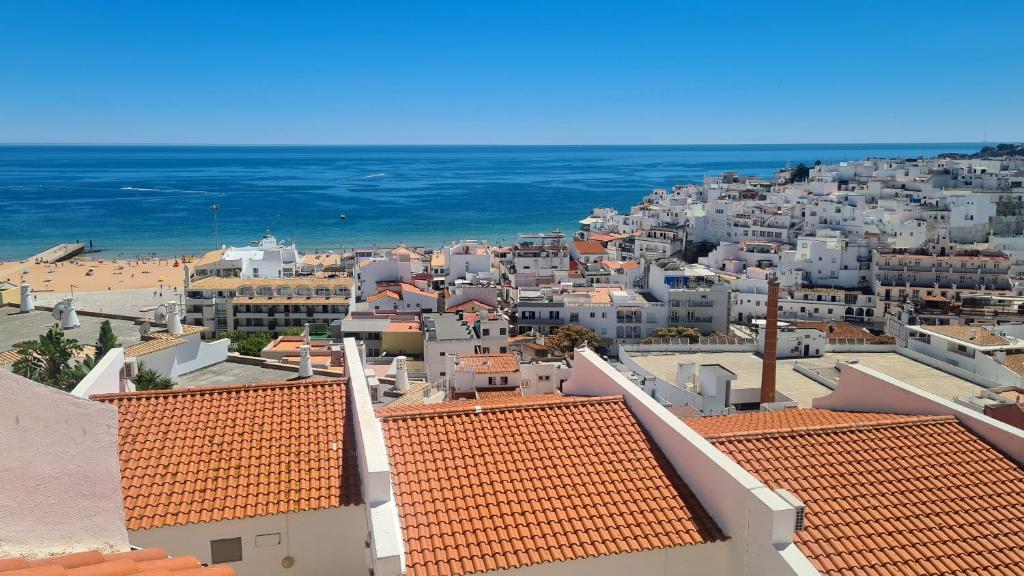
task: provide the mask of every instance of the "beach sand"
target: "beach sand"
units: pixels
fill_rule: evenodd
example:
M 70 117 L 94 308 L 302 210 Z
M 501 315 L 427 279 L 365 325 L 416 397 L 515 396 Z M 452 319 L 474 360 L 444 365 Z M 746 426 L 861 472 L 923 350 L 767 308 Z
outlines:
M 70 292 L 73 284 L 75 292 L 89 292 L 151 288 L 155 289 L 176 287 L 180 290 L 184 282 L 184 269 L 181 265 L 174 267 L 175 259 L 152 259 L 141 261 L 81 257 L 51 265 L 36 264 L 31 261 L 0 261 L 0 279 L 18 286 L 24 277 L 37 293 L 50 292 L 63 293 Z

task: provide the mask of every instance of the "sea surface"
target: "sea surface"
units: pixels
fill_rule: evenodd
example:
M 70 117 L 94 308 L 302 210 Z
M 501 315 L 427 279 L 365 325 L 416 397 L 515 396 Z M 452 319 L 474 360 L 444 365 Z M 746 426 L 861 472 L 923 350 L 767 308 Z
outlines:
M 321 147 L 105 146 L 0 146 L 0 259 L 26 258 L 60 242 L 91 242 L 107 256 L 193 254 L 224 244 L 245 245 L 269 230 L 281 239 L 294 240 L 301 250 L 337 250 L 399 243 L 435 247 L 454 239 L 475 238 L 511 243 L 518 232 L 573 231 L 594 206 L 610 206 L 626 210 L 654 188 L 694 182 L 726 170 L 767 177 L 788 163 L 853 160 L 869 157 L 916 157 L 948 152 L 974 152 L 981 146 L 973 143 L 927 144 L 651 146 L 352 146 Z

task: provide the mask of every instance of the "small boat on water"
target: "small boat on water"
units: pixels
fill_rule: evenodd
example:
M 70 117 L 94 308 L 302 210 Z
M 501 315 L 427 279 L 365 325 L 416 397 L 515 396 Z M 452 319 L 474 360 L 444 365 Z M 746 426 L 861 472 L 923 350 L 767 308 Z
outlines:
M 344 213 L 340 213 L 339 215 L 339 219 L 341 220 L 345 220 L 347 217 L 348 216 Z

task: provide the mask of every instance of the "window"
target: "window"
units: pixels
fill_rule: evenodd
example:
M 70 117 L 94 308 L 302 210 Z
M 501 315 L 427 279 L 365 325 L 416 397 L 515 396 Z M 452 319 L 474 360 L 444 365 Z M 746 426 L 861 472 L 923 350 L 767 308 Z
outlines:
M 211 563 L 216 564 L 242 561 L 242 542 L 240 537 L 214 540 L 210 541 L 211 549 Z
M 488 328 L 483 328 L 482 331 L 482 335 L 485 336 L 489 336 L 490 334 L 490 329 Z
M 504 376 L 503 375 L 500 379 L 501 384 L 503 385 L 507 385 L 509 381 L 508 382 L 508 377 Z
M 507 335 L 507 328 L 500 328 L 499 331 L 499 335 Z
M 440 357 L 442 357 L 446 356 L 446 352 L 444 351 L 440 351 L 439 354 Z

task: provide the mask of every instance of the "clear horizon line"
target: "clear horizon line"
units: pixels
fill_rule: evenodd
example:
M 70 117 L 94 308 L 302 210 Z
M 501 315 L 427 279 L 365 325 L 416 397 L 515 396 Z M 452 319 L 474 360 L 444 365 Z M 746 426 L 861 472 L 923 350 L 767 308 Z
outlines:
M 152 147 L 163 146 L 224 147 L 581 147 L 585 146 L 600 147 L 667 147 L 678 146 L 694 147 L 707 146 L 776 146 L 879 145 L 915 145 L 964 144 L 975 145 L 1020 144 L 1024 141 L 1002 140 L 972 141 L 942 140 L 907 141 L 857 141 L 757 142 L 690 143 L 498 143 L 309 143 L 225 143 L 203 142 L 82 142 L 78 141 L 60 142 L 34 142 L 0 141 L 0 146 L 93 146 L 97 147 L 112 146 Z

